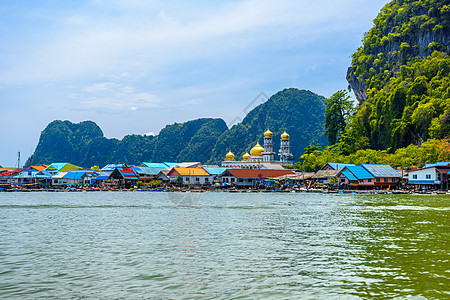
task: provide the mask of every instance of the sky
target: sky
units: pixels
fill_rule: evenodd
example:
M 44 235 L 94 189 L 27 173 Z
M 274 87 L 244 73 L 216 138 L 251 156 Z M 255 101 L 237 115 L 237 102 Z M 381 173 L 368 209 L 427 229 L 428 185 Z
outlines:
M 289 0 L 175 1 L 127 0 L 32 1 L 1 1 L 0 8 L 0 111 L 2 128 L 0 136 L 0 166 L 17 166 L 17 152 L 20 151 L 22 164 L 34 152 L 41 132 L 53 120 L 67 120 L 77 123 L 88 119 L 96 122 L 108 138 L 122 138 L 128 134 L 156 134 L 167 125 L 205 117 L 222 118 L 230 126 L 242 119 L 249 110 L 280 90 L 291 87 L 308 90 L 326 97 L 348 86 L 345 78 L 352 54 L 361 44 L 364 35 L 373 25 L 373 19 L 388 1 L 358 0 Z

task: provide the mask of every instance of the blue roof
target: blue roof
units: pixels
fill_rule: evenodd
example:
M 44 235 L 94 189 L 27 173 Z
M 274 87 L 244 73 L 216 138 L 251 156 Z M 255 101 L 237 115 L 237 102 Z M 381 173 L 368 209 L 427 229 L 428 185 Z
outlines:
M 345 167 L 350 166 L 355 166 L 354 164 L 338 163 L 336 163 L 330 162 L 326 164 L 330 165 L 334 170 L 343 170 Z
M 113 171 L 115 168 L 120 167 L 121 167 L 125 164 L 109 164 L 107 165 L 100 170 L 105 171 Z
M 383 164 L 363 164 L 362 167 L 364 168 L 375 177 L 385 177 L 392 178 L 392 177 L 396 178 L 400 178 L 401 176 L 400 174 L 389 165 Z
M 342 174 L 346 177 L 351 181 L 355 181 L 359 180 L 347 169 L 343 169 L 345 170 L 342 170 Z
M 372 174 L 367 171 L 364 167 L 360 166 L 347 166 L 349 167 L 345 167 L 359 180 L 360 179 L 371 179 L 375 178 Z
M 161 168 L 166 169 L 170 166 L 165 163 L 158 163 L 148 162 L 144 162 L 140 165 L 144 167 L 157 168 Z
M 40 171 L 33 169 L 27 169 L 12 177 L 15 178 L 51 178 L 52 176 L 52 174 L 50 172 L 46 171 Z
M 50 165 L 45 169 L 43 170 L 53 172 L 57 172 L 67 165 L 69 163 L 53 163 Z M 51 170 L 48 170 L 52 168 L 55 168 L 55 170 L 49 171 Z
M 68 179 L 80 179 L 81 181 L 82 176 L 88 171 L 69 171 L 61 178 Z
M 222 167 L 202 167 L 205 171 L 212 175 L 219 175 L 223 173 L 228 168 Z
M 132 169 L 139 174 L 150 175 L 157 175 L 160 171 L 167 170 L 167 167 L 131 167 L 131 169 Z
M 423 167 L 425 168 L 437 166 L 442 166 L 440 167 L 446 166 L 450 164 L 450 162 L 436 162 L 438 163 L 431 164 L 427 164 Z

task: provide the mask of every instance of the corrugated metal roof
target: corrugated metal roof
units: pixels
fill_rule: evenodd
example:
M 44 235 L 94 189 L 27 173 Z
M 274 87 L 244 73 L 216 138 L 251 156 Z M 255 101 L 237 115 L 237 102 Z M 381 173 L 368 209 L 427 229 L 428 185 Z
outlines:
M 394 169 L 389 165 L 383 164 L 363 164 L 362 167 L 364 168 L 375 177 L 394 178 L 401 178 L 401 175 Z
M 372 174 L 367 171 L 364 167 L 360 166 L 349 166 L 345 168 L 347 169 L 358 179 L 371 179 L 375 178 Z
M 342 174 L 346 177 L 351 181 L 356 181 L 358 180 L 347 168 L 343 170 L 342 169 Z
M 446 166 L 450 164 L 450 162 L 436 162 L 438 163 L 431 164 L 427 164 L 423 167 L 425 168 L 437 166 Z
M 57 172 L 66 166 L 69 163 L 54 163 L 50 164 L 46 169 L 45 167 L 45 171 L 56 172 Z
M 104 171 L 113 171 L 115 168 L 124 166 L 124 164 L 109 164 L 107 165 L 100 170 Z
M 334 170 L 343 170 L 345 167 L 350 166 L 355 166 L 354 164 L 338 163 L 336 163 L 330 162 L 326 164 L 330 165 Z
M 332 178 L 336 176 L 340 171 L 338 170 L 320 170 L 315 174 L 315 178 Z
M 174 167 L 170 173 L 167 175 L 172 176 L 176 175 L 175 174 L 174 172 L 177 172 L 179 175 L 184 176 L 208 176 L 210 175 L 208 172 L 201 168 L 184 168 Z
M 143 167 L 158 168 L 168 169 L 166 168 L 170 167 L 165 163 L 158 163 L 148 162 L 144 162 L 140 165 Z
M 76 179 L 81 180 L 83 176 L 84 174 L 85 176 L 86 171 L 67 171 L 69 172 L 65 172 L 66 174 L 61 178 L 66 179 Z
M 124 179 L 133 180 L 139 180 L 139 178 L 135 172 L 129 167 L 118 167 L 117 169 L 120 173 Z
M 166 167 L 131 167 L 131 169 L 132 169 L 139 174 L 148 175 L 157 175 L 160 171 L 164 170 L 168 170 L 167 169 Z
M 205 171 L 212 175 L 219 175 L 223 173 L 227 168 L 223 167 L 202 167 Z

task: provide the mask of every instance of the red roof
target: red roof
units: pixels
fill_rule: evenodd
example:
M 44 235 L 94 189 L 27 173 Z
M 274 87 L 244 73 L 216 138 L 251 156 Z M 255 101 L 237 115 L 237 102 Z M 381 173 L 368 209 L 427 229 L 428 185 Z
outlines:
M 285 175 L 291 175 L 296 174 L 291 170 L 280 170 L 260 169 L 227 169 L 227 171 L 237 178 L 268 178 L 277 177 Z

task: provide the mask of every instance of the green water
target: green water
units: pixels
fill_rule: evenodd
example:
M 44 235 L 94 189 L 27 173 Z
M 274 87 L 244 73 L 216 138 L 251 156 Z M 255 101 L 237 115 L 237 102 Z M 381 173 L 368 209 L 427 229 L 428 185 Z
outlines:
M 86 192 L 82 193 L 0 193 L 0 298 L 7 299 L 236 299 L 450 299 L 450 196 L 386 195 L 352 195 L 253 193 L 225 193 Z

